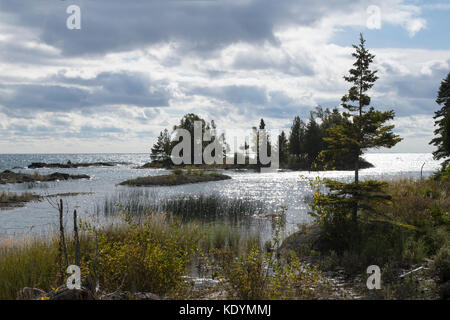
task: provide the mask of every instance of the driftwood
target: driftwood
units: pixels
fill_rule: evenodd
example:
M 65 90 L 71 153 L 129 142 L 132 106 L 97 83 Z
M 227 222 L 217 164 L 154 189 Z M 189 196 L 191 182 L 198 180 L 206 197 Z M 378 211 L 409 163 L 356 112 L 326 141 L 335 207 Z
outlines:
M 79 266 L 80 267 L 81 266 L 81 262 L 80 244 L 78 232 L 77 219 L 77 212 L 75 209 L 73 215 L 74 232 L 75 252 L 74 251 L 75 261 L 75 265 Z
M 64 254 L 65 262 L 65 266 L 64 271 L 69 265 L 69 261 L 68 257 L 67 248 L 65 240 L 64 228 L 63 221 L 63 200 L 61 199 L 58 207 L 59 211 L 59 216 L 60 236 L 60 252 Z
M 420 267 L 419 267 L 415 269 L 405 273 L 404 274 L 399 277 L 402 278 L 403 278 L 411 274 L 421 270 L 423 269 L 427 269 L 423 266 L 422 266 Z

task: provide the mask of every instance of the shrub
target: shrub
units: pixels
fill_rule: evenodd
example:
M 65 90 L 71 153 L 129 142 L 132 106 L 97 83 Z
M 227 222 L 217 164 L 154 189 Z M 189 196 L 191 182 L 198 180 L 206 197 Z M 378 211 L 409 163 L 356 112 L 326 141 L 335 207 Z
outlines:
M 450 246 L 446 245 L 439 250 L 435 257 L 433 265 L 433 270 L 435 274 L 438 278 L 439 279 L 439 283 L 444 283 L 450 281 Z
M 284 226 L 284 207 L 277 216 L 274 221 L 275 225 L 274 235 L 270 244 L 265 246 L 270 250 L 263 252 L 260 245 L 254 245 L 247 253 L 237 257 L 229 252 L 225 251 L 221 251 L 222 258 L 219 267 L 219 276 L 222 281 L 229 296 L 233 298 L 237 298 L 246 300 L 275 299 L 293 298 L 308 299 L 314 297 L 315 293 L 313 287 L 319 283 L 321 276 L 317 268 L 302 264 L 293 251 L 283 258 L 277 252 L 281 244 L 281 231 Z
M 163 295 L 169 294 L 178 295 L 186 284 L 183 277 L 193 254 L 197 251 L 198 237 L 199 232 L 186 226 L 182 226 L 174 221 L 169 221 L 166 216 L 159 216 L 152 214 L 142 222 L 135 222 L 129 215 L 126 219 L 128 225 L 122 232 L 113 234 L 99 233 L 98 237 L 99 247 L 99 276 L 102 289 L 108 291 L 115 291 L 119 288 L 133 292 L 143 291 Z
M 182 175 L 183 174 L 183 170 L 178 168 L 173 170 L 173 174 L 178 175 Z
M 57 268 L 55 263 L 57 256 L 57 241 L 52 240 L 44 241 L 41 239 L 25 239 L 18 243 L 15 241 L 14 245 L 5 241 L 4 240 L 0 246 L 0 299 L 15 299 L 19 290 L 25 287 L 40 288 L 46 290 L 50 290 L 50 288 L 57 285 Z

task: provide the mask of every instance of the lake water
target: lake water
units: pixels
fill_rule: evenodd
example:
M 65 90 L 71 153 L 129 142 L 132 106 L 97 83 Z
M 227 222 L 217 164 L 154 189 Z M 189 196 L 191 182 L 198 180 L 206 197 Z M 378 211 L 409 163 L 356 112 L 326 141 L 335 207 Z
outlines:
M 168 170 L 158 169 L 135 169 L 135 167 L 148 162 L 149 154 L 54 154 L 16 155 L 0 154 L 0 170 L 22 167 L 13 171 L 27 173 L 32 173 L 36 170 L 24 169 L 33 162 L 66 163 L 69 159 L 72 163 L 81 162 L 125 162 L 133 164 L 110 167 L 97 167 L 70 169 L 37 169 L 40 174 L 52 173 L 56 171 L 72 174 L 85 174 L 92 176 L 90 180 L 67 181 L 33 184 L 18 184 L 0 185 L 0 192 L 30 192 L 43 195 L 48 195 L 72 192 L 92 192 L 92 194 L 64 197 L 64 202 L 70 211 L 76 208 L 82 218 L 103 221 L 104 217 L 97 214 L 107 199 L 113 199 L 129 191 L 131 187 L 117 186 L 122 181 L 140 176 L 167 174 Z M 227 171 L 226 174 L 232 176 L 231 180 L 170 187 L 151 187 L 146 195 L 150 194 L 157 198 L 169 197 L 181 195 L 216 194 L 231 198 L 243 198 L 264 202 L 268 211 L 274 211 L 281 206 L 288 206 L 286 216 L 287 232 L 294 230 L 297 224 L 311 221 L 307 213 L 311 191 L 308 179 L 319 176 L 347 180 L 352 178 L 353 172 L 344 171 L 316 172 L 288 172 L 264 173 Z M 428 176 L 439 168 L 439 162 L 433 160 L 431 154 L 408 153 L 395 154 L 391 153 L 374 153 L 365 155 L 366 160 L 374 164 L 374 168 L 361 170 L 360 175 L 362 179 L 372 178 L 389 180 L 399 177 L 419 178 L 423 167 L 423 176 Z M 0 210 L 0 237 L 25 235 L 31 232 L 35 234 L 45 234 L 56 229 L 58 213 L 48 201 L 27 203 L 25 207 L 4 210 Z M 269 225 L 260 218 L 255 218 L 251 227 L 263 232 Z

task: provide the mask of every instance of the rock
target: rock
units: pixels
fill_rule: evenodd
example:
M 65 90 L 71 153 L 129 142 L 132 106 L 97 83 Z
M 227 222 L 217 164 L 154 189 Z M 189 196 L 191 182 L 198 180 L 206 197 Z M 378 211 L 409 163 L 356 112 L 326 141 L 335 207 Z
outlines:
M 443 300 L 450 300 L 450 281 L 444 282 L 446 283 L 441 284 L 439 289 L 440 297 Z
M 62 286 L 52 291 L 51 291 L 44 296 L 47 297 L 51 300 L 95 300 L 95 298 L 91 291 L 84 287 L 81 287 L 81 289 L 70 289 L 65 285 Z
M 125 291 L 126 292 L 115 292 L 107 294 L 104 294 L 100 296 L 99 300 L 129 300 L 130 295 L 129 292 Z
M 102 294 L 104 295 L 100 296 L 99 300 L 134 300 L 132 299 L 139 300 L 163 300 L 165 299 L 155 294 L 147 292 L 141 292 L 135 293 L 133 294 L 127 291 L 122 291 L 124 292 L 115 292 L 107 294 Z
M 37 300 L 46 295 L 46 292 L 42 290 L 37 288 L 33 288 L 25 287 L 19 291 L 17 296 L 17 300 Z
M 296 232 L 285 239 L 282 244 L 278 250 L 278 254 L 282 254 L 284 252 L 295 251 L 293 252 L 299 253 L 306 248 L 309 250 L 313 250 L 321 252 L 327 252 L 332 248 L 332 244 L 323 237 L 323 231 L 321 227 L 317 225 L 313 225 L 307 227 L 302 230 Z
M 30 169 L 51 168 L 75 168 L 86 167 L 103 166 L 110 167 L 118 165 L 127 165 L 130 163 L 122 162 L 105 162 L 83 163 L 73 163 L 69 161 L 66 163 L 49 163 L 35 162 L 29 165 L 28 168 Z
M 137 300 L 163 300 L 163 298 L 155 294 L 151 293 L 142 293 L 141 292 L 134 294 L 134 295 Z

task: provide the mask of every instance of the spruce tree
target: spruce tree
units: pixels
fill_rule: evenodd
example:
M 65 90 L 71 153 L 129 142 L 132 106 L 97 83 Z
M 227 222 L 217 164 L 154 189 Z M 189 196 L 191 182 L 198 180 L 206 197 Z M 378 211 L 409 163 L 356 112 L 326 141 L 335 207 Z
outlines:
M 312 111 L 310 119 L 306 127 L 305 132 L 304 142 L 307 164 L 309 168 L 312 165 L 321 151 L 323 145 L 321 132 L 319 124 L 315 121 L 314 114 Z
M 290 154 L 294 156 L 296 160 L 300 160 L 304 151 L 303 145 L 305 129 L 305 125 L 303 121 L 301 120 L 299 116 L 296 116 L 293 121 L 293 123 L 289 137 L 289 148 Z
M 317 194 L 315 198 L 315 208 L 320 210 L 329 207 L 324 212 L 328 214 L 346 214 L 350 213 L 352 222 L 356 225 L 357 221 L 358 210 L 372 210 L 372 201 L 382 201 L 388 198 L 382 191 L 383 183 L 369 180 L 363 183 L 359 182 L 359 169 L 360 157 L 366 150 L 381 147 L 391 148 L 402 139 L 391 131 L 395 125 L 385 125 L 386 122 L 393 119 L 395 115 L 394 110 L 384 111 L 379 111 L 370 106 L 371 100 L 367 92 L 371 89 L 378 78 L 376 75 L 377 71 L 371 71 L 370 66 L 375 56 L 365 48 L 365 41 L 361 33 L 359 45 L 353 45 L 355 51 L 352 55 L 356 60 L 353 64 L 353 68 L 349 70 L 349 74 L 343 78 L 352 85 L 347 94 L 342 97 L 342 107 L 346 110 L 343 114 L 346 120 L 340 125 L 336 125 L 328 130 L 328 136 L 324 139 L 327 144 L 327 149 L 322 152 L 332 161 L 340 158 L 344 155 L 352 161 L 354 168 L 354 182 L 349 184 L 330 180 L 326 180 L 327 188 L 332 191 L 329 196 Z M 331 206 L 333 210 L 329 210 Z
M 152 161 L 163 162 L 167 161 L 170 159 L 171 153 L 171 144 L 172 146 L 170 135 L 167 129 L 166 129 L 162 131 L 161 131 L 159 137 L 158 135 L 157 141 L 151 149 L 151 153 L 150 157 Z
M 282 131 L 280 135 L 278 137 L 278 142 L 277 146 L 279 154 L 279 164 L 283 166 L 287 164 L 289 154 L 288 145 L 288 141 L 286 135 L 284 131 Z
M 431 144 L 438 148 L 433 152 L 433 155 L 436 160 L 447 159 L 443 162 L 443 169 L 449 164 L 450 160 L 445 158 L 450 158 L 450 71 L 446 78 L 442 80 L 438 93 L 437 97 L 436 102 L 442 108 L 435 112 L 434 118 L 435 120 L 435 127 L 437 127 L 434 131 L 435 137 L 431 140 L 430 144 Z

